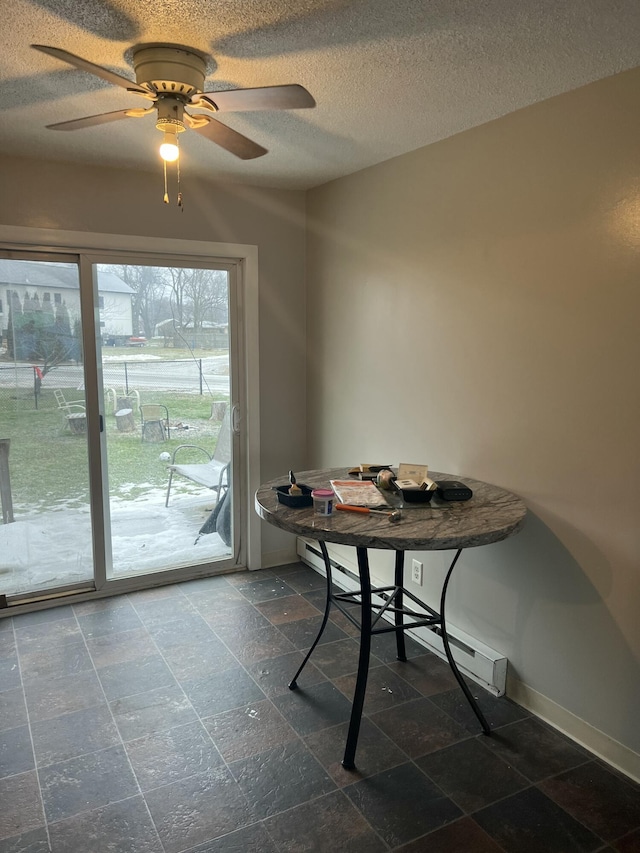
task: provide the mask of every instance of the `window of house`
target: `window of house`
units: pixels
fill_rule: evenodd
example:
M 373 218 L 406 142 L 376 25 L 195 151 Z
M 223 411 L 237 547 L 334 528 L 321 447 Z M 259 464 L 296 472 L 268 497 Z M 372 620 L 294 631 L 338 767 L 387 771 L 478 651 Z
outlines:
M 103 309 L 104 307 L 104 298 L 103 296 L 99 296 L 98 299 L 98 305 L 100 309 Z
M 61 294 L 59 293 L 54 293 L 54 303 L 59 306 L 62 302 Z

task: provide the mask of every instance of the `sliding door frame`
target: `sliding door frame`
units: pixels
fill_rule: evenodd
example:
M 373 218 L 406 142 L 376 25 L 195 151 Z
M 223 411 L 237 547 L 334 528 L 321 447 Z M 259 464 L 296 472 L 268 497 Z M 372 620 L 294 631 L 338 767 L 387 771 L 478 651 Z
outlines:
M 255 569 L 261 567 L 261 534 L 260 521 L 253 508 L 253 496 L 260 483 L 260 429 L 258 287 L 258 246 L 196 241 L 63 231 L 0 225 L 0 247 L 7 251 L 45 252 L 53 257 L 74 255 L 80 258 L 80 296 L 82 305 L 85 369 L 89 376 L 99 376 L 97 336 L 99 317 L 95 263 L 121 262 L 125 256 L 132 263 L 163 265 L 218 265 L 229 272 L 230 312 L 235 304 L 239 319 L 230 355 L 242 374 L 232 378 L 231 398 L 235 427 L 233 432 L 234 452 L 241 454 L 245 464 L 242 473 L 234 471 L 234 492 L 238 497 L 238 518 L 240 530 L 236 568 Z M 53 590 L 42 600 L 8 608 L 12 613 L 39 608 L 71 599 L 79 601 L 211 574 L 213 563 L 180 570 L 156 571 L 145 575 L 107 580 L 105 560 L 104 500 L 103 481 L 104 460 L 99 418 L 104 414 L 97 381 L 86 386 L 87 413 L 89 421 L 90 487 L 93 510 L 95 591 L 78 593 Z

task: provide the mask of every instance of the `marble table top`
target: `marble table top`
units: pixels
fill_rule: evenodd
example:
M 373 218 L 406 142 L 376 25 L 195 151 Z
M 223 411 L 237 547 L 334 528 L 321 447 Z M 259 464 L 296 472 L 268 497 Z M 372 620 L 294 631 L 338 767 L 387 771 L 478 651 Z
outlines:
M 435 496 L 429 504 L 403 504 L 397 493 L 382 492 L 392 509 L 401 508 L 402 519 L 395 524 L 380 515 L 335 511 L 327 517 L 316 514 L 313 507 L 293 508 L 280 504 L 273 487 L 288 484 L 288 476 L 283 476 L 263 484 L 255 494 L 255 510 L 261 518 L 277 527 L 302 537 L 359 547 L 399 550 L 444 550 L 474 547 L 500 541 L 518 532 L 524 524 L 526 509 L 521 498 L 499 487 L 467 477 L 429 471 L 432 480 L 459 480 L 473 490 L 473 498 L 463 502 L 445 502 Z M 350 479 L 346 468 L 336 468 L 296 473 L 297 482 L 313 488 L 330 488 L 331 479 Z

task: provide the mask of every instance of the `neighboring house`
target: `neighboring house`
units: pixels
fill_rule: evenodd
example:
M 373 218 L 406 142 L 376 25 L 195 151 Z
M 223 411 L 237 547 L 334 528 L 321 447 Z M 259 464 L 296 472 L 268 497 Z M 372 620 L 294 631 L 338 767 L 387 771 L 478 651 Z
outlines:
M 40 306 L 49 301 L 54 311 L 64 303 L 68 311 L 71 327 L 80 316 L 79 291 L 77 271 L 73 264 L 18 261 L 0 259 L 0 327 L 3 339 L 6 338 L 12 293 L 16 293 L 22 305 L 26 297 L 33 299 L 37 293 Z M 98 270 L 98 295 L 102 336 L 110 341 L 122 343 L 132 335 L 132 301 L 133 289 L 114 273 Z

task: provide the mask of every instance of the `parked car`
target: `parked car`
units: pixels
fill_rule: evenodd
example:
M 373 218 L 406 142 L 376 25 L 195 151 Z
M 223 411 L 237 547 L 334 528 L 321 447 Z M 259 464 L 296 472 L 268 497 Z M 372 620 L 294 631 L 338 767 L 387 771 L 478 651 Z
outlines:
M 131 336 L 128 340 L 126 345 L 133 347 L 142 347 L 147 345 L 147 341 L 146 337 L 142 336 Z

